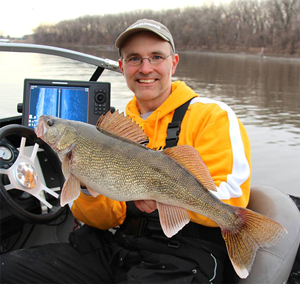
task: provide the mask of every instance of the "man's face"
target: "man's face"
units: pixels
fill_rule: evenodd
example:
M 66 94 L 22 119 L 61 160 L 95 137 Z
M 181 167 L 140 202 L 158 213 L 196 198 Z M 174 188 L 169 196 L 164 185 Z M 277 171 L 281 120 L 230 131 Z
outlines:
M 141 64 L 133 66 L 120 59 L 119 64 L 120 69 L 124 75 L 129 89 L 135 94 L 142 113 L 155 110 L 157 108 L 162 104 L 171 93 L 171 77 L 175 72 L 179 59 L 178 55 L 174 54 L 166 58 L 163 62 L 156 65 L 152 64 L 146 59 L 143 60 Z M 171 45 L 156 35 L 150 32 L 142 32 L 133 35 L 128 39 L 127 39 L 122 48 L 122 58 L 126 60 L 134 56 L 143 58 L 147 58 L 154 55 L 165 57 L 172 53 Z

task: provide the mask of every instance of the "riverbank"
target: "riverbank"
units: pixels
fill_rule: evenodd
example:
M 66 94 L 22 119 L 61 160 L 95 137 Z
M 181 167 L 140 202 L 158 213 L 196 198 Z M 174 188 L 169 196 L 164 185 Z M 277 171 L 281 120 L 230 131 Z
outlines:
M 184 49 L 178 48 L 175 50 L 179 53 L 183 52 L 194 53 L 192 52 L 205 54 L 205 53 L 218 56 L 218 55 L 222 56 L 226 55 L 239 56 L 249 56 L 265 58 L 266 57 L 271 57 L 280 59 L 295 60 L 300 62 L 300 51 L 296 54 L 291 55 L 289 54 L 282 54 L 274 52 L 268 49 L 250 48 L 252 49 L 245 50 L 241 48 L 236 50 L 223 48 L 225 49 L 216 50 L 212 49 L 213 50 L 202 48 L 204 49 L 198 48 L 188 48 Z M 58 45 L 56 46 L 69 49 L 73 49 L 77 51 L 81 51 L 81 48 L 85 50 L 88 48 L 92 49 L 116 51 L 118 50 L 114 46 L 96 45 L 86 45 L 88 46 L 77 44 L 72 45 Z
M 219 47 L 218 49 L 214 47 L 210 48 L 204 47 L 189 46 L 181 47 L 176 47 L 176 52 L 196 52 L 220 54 L 229 54 L 246 55 L 250 55 L 262 57 L 266 56 L 270 57 L 287 58 L 291 58 L 300 59 L 300 49 L 295 51 L 293 54 L 285 52 L 285 53 L 277 51 L 272 48 L 257 47 L 251 47 L 247 48 L 243 47 L 234 47 L 230 48 L 226 47 Z M 46 45 L 50 45 L 65 48 L 71 49 L 90 48 L 102 50 L 112 50 L 118 51 L 113 45 L 85 45 L 76 43 L 72 44 L 64 44 L 54 43 L 56 44 L 43 43 Z M 29 38 L 23 40 L 21 39 L 11 40 L 11 42 L 22 43 L 27 43 L 34 44 L 32 37 L 27 37 Z
M 297 51 L 291 54 L 286 52 L 285 53 L 277 51 L 272 48 L 257 47 L 244 48 L 246 47 L 235 47 L 231 48 L 225 47 L 217 49 L 215 48 L 207 49 L 209 48 L 187 47 L 183 50 L 178 49 L 178 51 L 191 51 L 208 52 L 217 53 L 238 54 L 245 54 L 261 56 L 261 57 L 266 56 L 278 57 L 295 58 L 300 58 L 300 50 L 295 50 Z

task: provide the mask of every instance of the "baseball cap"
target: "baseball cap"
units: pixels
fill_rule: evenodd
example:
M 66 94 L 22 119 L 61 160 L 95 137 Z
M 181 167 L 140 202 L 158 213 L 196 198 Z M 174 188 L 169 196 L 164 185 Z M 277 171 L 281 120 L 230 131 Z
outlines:
M 175 52 L 175 47 L 174 43 L 173 38 L 168 28 L 161 23 L 153 20 L 147 19 L 140 19 L 129 27 L 118 37 L 116 41 L 115 45 L 120 51 L 120 49 L 128 37 L 135 33 L 142 31 L 148 31 L 152 32 L 156 34 L 166 41 L 168 41 L 171 45 L 173 52 Z

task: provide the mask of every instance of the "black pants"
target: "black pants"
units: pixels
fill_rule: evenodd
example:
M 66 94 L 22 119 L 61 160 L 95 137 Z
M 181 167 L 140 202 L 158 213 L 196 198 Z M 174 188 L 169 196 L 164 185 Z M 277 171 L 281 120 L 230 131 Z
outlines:
M 170 245 L 163 240 L 152 239 L 124 234 L 120 231 L 113 235 L 109 232 L 94 229 L 84 225 L 84 227 L 70 234 L 70 243 L 56 244 L 51 244 L 15 251 L 1 256 L 1 283 L 119 283 L 213 283 L 223 283 L 223 276 L 226 269 L 226 253 L 219 250 L 218 246 L 209 248 L 208 254 L 206 243 L 199 242 L 190 238 L 184 238 L 180 244 L 174 242 Z

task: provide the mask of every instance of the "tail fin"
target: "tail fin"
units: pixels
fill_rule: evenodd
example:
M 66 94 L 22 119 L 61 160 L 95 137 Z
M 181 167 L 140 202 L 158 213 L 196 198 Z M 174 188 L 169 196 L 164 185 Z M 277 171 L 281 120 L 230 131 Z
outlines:
M 278 223 L 269 218 L 245 208 L 239 208 L 237 213 L 241 222 L 236 231 L 231 231 L 227 229 L 221 228 L 223 237 L 226 244 L 229 257 L 236 272 L 240 278 L 246 278 L 249 274 L 255 258 L 256 252 L 259 248 L 270 247 L 276 244 L 287 232 L 285 228 L 284 228 Z

